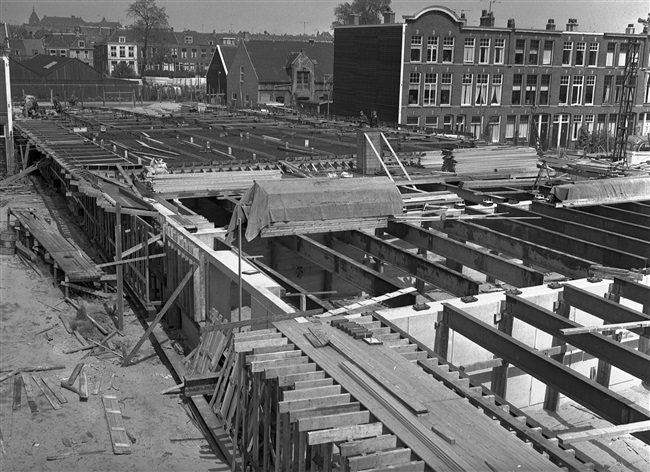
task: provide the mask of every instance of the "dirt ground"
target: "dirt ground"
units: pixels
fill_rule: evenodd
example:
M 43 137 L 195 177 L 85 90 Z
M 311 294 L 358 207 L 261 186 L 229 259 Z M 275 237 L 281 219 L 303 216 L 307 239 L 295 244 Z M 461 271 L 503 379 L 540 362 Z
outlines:
M 216 457 L 194 423 L 188 406 L 184 404 L 179 395 L 161 395 L 161 391 L 176 384 L 170 372 L 160 359 L 149 341 L 145 342 L 136 357 L 135 365 L 121 367 L 119 357 L 110 353 L 82 358 L 88 350 L 64 355 L 63 351 L 80 347 L 79 341 L 64 329 L 58 315 L 69 322 L 75 320 L 76 310 L 66 303 L 61 289 L 53 286 L 53 279 L 48 267 L 41 263 L 34 269 L 21 261 L 17 255 L 0 255 L 0 377 L 17 367 L 48 365 L 62 365 L 66 368 L 34 373 L 36 377 L 48 378 L 59 386 L 61 380 L 68 378 L 77 363 L 85 362 L 91 393 L 87 402 L 81 402 L 75 393 L 61 389 L 67 401 L 57 411 L 53 408 L 28 374 L 39 411 L 31 413 L 23 387 L 20 409 L 12 410 L 14 377 L 0 383 L 0 423 L 4 448 L 0 457 L 0 468 L 3 472 L 28 470 L 57 471 L 214 471 L 228 470 L 221 457 Z M 50 224 L 56 224 L 42 197 L 28 181 L 24 186 L 0 193 L 0 224 L 5 228 L 7 207 L 29 208 Z M 126 428 L 135 440 L 131 455 L 114 455 L 102 401 L 102 395 L 114 395 L 118 400 Z M 144 333 L 143 326 L 131 310 L 125 310 L 125 338 L 113 337 L 117 350 L 122 343 L 131 348 Z M 77 302 L 82 301 L 90 314 L 106 327 L 113 328 L 99 298 L 74 296 Z M 93 327 L 84 327 L 88 336 L 97 340 L 103 336 Z M 67 455 L 57 460 L 47 460 L 48 456 Z M 113 388 L 107 389 L 114 373 Z M 168 343 L 161 348 L 171 350 L 172 346 Z M 93 394 L 98 384 L 98 394 Z

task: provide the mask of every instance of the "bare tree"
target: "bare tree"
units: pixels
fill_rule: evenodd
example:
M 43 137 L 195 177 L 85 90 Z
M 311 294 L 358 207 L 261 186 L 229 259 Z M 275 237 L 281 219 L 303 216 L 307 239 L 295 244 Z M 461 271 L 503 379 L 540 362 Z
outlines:
M 391 0 L 355 0 L 351 3 L 345 2 L 336 6 L 334 10 L 335 20 L 332 24 L 332 27 L 348 24 L 350 17 L 354 14 L 360 15 L 359 24 L 378 24 L 381 22 L 382 14 L 391 4 Z
M 148 47 L 151 36 L 158 31 L 169 27 L 168 18 L 165 7 L 159 7 L 154 0 L 136 0 L 128 6 L 126 11 L 127 17 L 134 20 L 132 27 L 139 35 L 143 44 L 142 54 L 141 77 L 146 72 Z

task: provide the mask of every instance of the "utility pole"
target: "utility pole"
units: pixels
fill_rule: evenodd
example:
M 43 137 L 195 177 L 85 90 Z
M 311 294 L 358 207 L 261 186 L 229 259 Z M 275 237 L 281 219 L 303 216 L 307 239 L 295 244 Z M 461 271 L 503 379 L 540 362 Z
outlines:
M 306 33 L 306 24 L 308 24 L 308 22 L 304 21 L 302 22 L 303 26 L 303 35 L 307 34 Z

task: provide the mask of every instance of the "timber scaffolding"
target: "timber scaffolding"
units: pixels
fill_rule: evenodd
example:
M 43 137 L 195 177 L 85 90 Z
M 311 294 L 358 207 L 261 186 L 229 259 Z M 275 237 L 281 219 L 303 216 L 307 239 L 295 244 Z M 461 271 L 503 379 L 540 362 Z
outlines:
M 647 411 L 612 391 L 608 386 L 648 380 L 648 278 L 650 201 L 565 208 L 534 200 L 538 194 L 550 195 L 551 185 L 538 186 L 533 178 L 474 179 L 420 177 L 396 183 L 409 214 L 389 222 L 374 235 L 354 230 L 316 235 L 296 234 L 244 242 L 240 272 L 237 251 L 224 240 L 223 219 L 215 225 L 212 213 L 194 202 L 202 195 L 158 195 L 136 178 L 141 166 L 129 159 L 130 171 L 117 162 L 85 163 L 76 155 L 80 140 L 91 147 L 91 134 L 69 134 L 52 148 L 52 135 L 61 134 L 61 123 L 31 121 L 17 124 L 17 134 L 42 156 L 52 158 L 42 173 L 60 185 L 104 259 L 103 268 L 122 267 L 125 289 L 149 314 L 151 332 L 161 343 L 165 336 L 156 324 L 164 316 L 168 327 L 183 329 L 195 349 L 182 362 L 169 353 L 175 374 L 202 423 L 207 439 L 240 469 L 267 470 L 491 470 L 567 468 L 571 470 L 601 469 L 578 444 L 560 442 L 559 433 L 522 412 L 521 407 L 540 403 L 553 412 L 562 394 L 615 425 L 629 425 L 650 419 Z M 563 335 L 564 328 L 638 322 L 624 339 L 601 334 Z M 221 212 L 230 213 L 248 182 L 240 189 L 223 190 L 214 198 Z M 245 312 L 253 321 L 239 319 L 236 299 L 240 278 Z M 248 170 L 208 172 L 209 163 L 200 161 L 201 174 L 234 174 Z M 363 294 L 372 297 L 347 308 L 345 298 Z M 314 317 L 314 310 L 335 310 L 329 317 Z M 236 321 L 252 326 L 253 331 L 239 333 Z M 650 442 L 647 431 L 634 433 L 645 444 Z M 382 301 L 382 308 L 372 309 L 373 301 L 388 293 Z M 432 295 L 445 293 L 446 303 L 434 302 Z M 365 334 L 383 344 L 373 345 L 361 339 Z M 106 142 L 97 154 L 114 153 Z M 523 395 L 542 384 L 542 393 Z M 119 241 L 113 236 L 120 225 Z

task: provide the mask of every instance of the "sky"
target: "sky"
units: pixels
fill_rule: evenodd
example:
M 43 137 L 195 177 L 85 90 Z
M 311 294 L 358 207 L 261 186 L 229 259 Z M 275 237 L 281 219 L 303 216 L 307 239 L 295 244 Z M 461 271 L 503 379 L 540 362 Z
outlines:
M 273 34 L 313 34 L 330 30 L 330 26 L 334 18 L 333 9 L 342 1 L 330 0 L 157 0 L 158 6 L 165 6 L 170 19 L 170 25 L 177 31 L 185 29 L 207 32 L 249 31 L 254 33 L 266 31 Z M 634 23 L 638 33 L 641 29 L 637 18 L 647 18 L 650 8 L 650 0 L 523 0 L 473 1 L 465 0 L 445 1 L 427 0 L 423 1 L 393 0 L 391 6 L 400 22 L 403 15 L 411 15 L 431 5 L 445 5 L 458 13 L 462 11 L 467 15 L 469 25 L 478 25 L 482 10 L 493 10 L 496 20 L 496 26 L 505 27 L 508 18 L 514 18 L 517 27 L 544 29 L 548 18 L 554 18 L 558 30 L 564 29 L 569 18 L 577 18 L 580 32 L 623 32 L 628 23 Z M 104 17 L 110 21 L 119 21 L 126 25 L 131 21 L 126 18 L 125 10 L 133 0 L 0 0 L 0 22 L 15 24 L 26 23 L 34 6 L 38 16 L 78 16 L 87 21 L 99 21 Z

